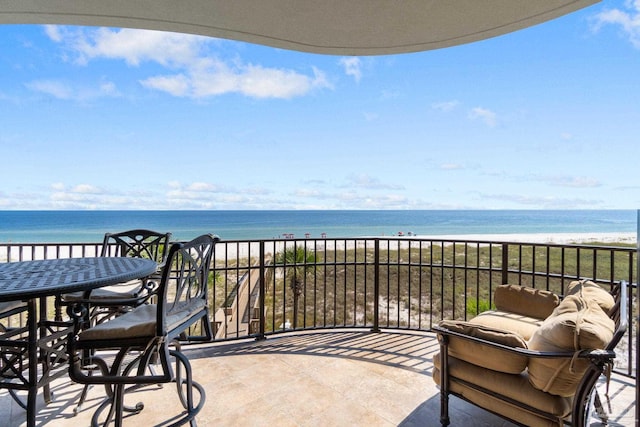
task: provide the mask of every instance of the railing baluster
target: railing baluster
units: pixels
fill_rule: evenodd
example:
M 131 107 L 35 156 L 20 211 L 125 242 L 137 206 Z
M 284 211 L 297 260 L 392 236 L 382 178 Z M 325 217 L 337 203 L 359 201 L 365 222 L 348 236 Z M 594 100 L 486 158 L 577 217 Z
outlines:
M 380 332 L 379 323 L 379 313 L 380 285 L 380 250 L 379 246 L 380 242 L 380 239 L 374 239 L 374 269 L 375 273 L 374 280 L 374 322 L 373 326 L 372 331 L 376 332 Z
M 502 247 L 502 259 L 501 282 L 503 284 L 509 284 L 509 279 L 508 275 L 509 273 L 509 244 L 503 242 Z
M 546 289 L 562 294 L 570 281 L 588 277 L 605 286 L 624 280 L 637 284 L 637 248 L 594 245 L 526 243 L 484 241 L 439 240 L 415 238 L 353 238 L 323 239 L 292 239 L 222 241 L 212 270 L 216 278 L 211 294 L 210 303 L 218 340 L 245 338 L 265 339 L 269 335 L 286 331 L 278 326 L 289 318 L 297 330 L 308 329 L 357 327 L 378 331 L 383 328 L 430 330 L 433 323 L 450 316 L 466 318 L 468 304 L 475 301 L 477 308 L 486 301 L 492 302 L 493 286 L 504 283 L 525 284 L 538 288 L 543 281 Z M 15 243 L 0 244 L 0 263 L 58 257 L 95 256 L 99 251 L 101 243 Z M 635 375 L 637 329 L 635 317 L 631 314 L 627 363 L 623 368 L 627 375 Z M 304 251 L 305 260 L 289 261 L 279 266 L 274 262 L 278 252 L 298 247 Z M 302 298 L 294 302 L 295 291 L 289 288 L 289 279 L 302 279 Z M 227 301 L 234 305 L 234 316 L 224 311 Z M 307 254 L 316 256 L 313 265 L 307 266 Z M 242 275 L 254 284 L 240 285 Z M 638 289 L 634 284 L 629 295 L 637 297 Z M 291 318 L 292 311 L 297 311 L 301 315 Z M 634 307 L 630 307 L 629 313 L 637 313 Z M 228 332 L 226 322 L 231 322 Z

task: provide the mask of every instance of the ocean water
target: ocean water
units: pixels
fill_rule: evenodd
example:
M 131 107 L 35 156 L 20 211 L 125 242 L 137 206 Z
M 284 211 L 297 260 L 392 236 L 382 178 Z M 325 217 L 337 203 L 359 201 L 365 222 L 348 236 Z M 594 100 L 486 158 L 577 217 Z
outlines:
M 426 236 L 474 234 L 568 233 L 637 232 L 637 211 L 633 210 L 380 210 L 376 211 L 362 210 L 266 211 L 202 211 L 0 211 L 0 243 L 75 243 L 100 242 L 105 232 L 114 232 L 137 228 L 144 228 L 159 231 L 171 231 L 175 240 L 187 240 L 205 233 L 214 233 L 227 240 L 282 238 L 286 233 L 302 239 L 308 233 L 311 238 L 320 238 L 323 233 L 329 238 L 396 235 L 400 232 Z

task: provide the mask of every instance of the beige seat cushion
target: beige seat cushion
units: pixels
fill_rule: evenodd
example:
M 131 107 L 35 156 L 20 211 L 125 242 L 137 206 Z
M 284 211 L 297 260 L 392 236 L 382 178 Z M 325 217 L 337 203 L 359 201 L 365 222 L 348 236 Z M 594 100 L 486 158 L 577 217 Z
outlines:
M 544 320 L 525 316 L 520 314 L 495 310 L 488 310 L 469 320 L 469 323 L 497 329 L 505 330 L 520 336 L 525 340 L 530 339 L 533 334 L 538 328 Z
M 78 340 L 81 341 L 98 339 L 103 340 L 126 338 L 155 337 L 156 333 L 157 307 L 154 303 L 137 307 L 133 310 L 106 322 L 100 324 L 80 332 Z
M 473 342 L 450 335 L 448 350 L 450 356 L 466 361 L 475 365 L 501 372 L 517 374 L 523 371 L 527 365 L 527 357 L 484 344 Z M 520 336 L 507 331 L 473 324 L 468 322 L 444 320 L 438 324 L 443 328 L 469 336 L 516 348 L 527 348 L 526 341 Z
M 133 280 L 125 283 L 97 288 L 91 291 L 89 299 L 95 301 L 121 300 L 124 299 L 134 299 L 139 296 L 141 288 L 141 280 Z M 84 300 L 84 291 L 76 292 L 64 294 L 63 297 L 64 301 L 69 302 Z
M 19 308 L 25 308 L 25 310 L 27 306 L 26 302 L 19 300 L 14 301 L 0 302 L 0 314 Z
M 511 404 L 500 397 L 494 398 L 487 394 L 474 390 L 455 380 L 457 378 L 518 402 L 523 403 L 560 417 L 565 417 L 569 415 L 571 410 L 571 399 L 545 393 L 532 387 L 527 378 L 526 372 L 515 375 L 490 370 L 450 357 L 449 359 L 450 387 L 452 391 L 460 394 L 488 410 L 506 415 L 526 425 L 555 425 L 551 423 L 547 424 L 543 419 Z M 437 353 L 434 357 L 434 365 L 433 378 L 436 383 L 440 385 L 440 379 L 441 355 Z
M 540 351 L 577 351 L 585 349 L 604 349 L 613 337 L 615 322 L 606 314 L 595 300 L 587 300 L 577 295 L 568 295 L 561 303 L 552 315 L 548 317 L 534 334 L 528 342 L 529 349 Z M 572 396 L 581 378 L 588 366 L 588 361 L 575 359 L 572 364 L 571 358 L 555 359 L 530 358 L 528 366 L 530 382 L 537 388 L 543 391 L 562 396 Z
M 81 332 L 79 335 L 79 341 L 92 340 L 98 339 L 103 340 L 126 338 L 135 338 L 152 337 L 156 336 L 157 308 L 156 304 L 145 304 L 137 307 L 131 311 L 124 314 L 113 319 Z M 192 304 L 185 304 L 177 310 L 173 311 L 166 319 L 167 330 L 171 330 L 187 319 L 194 313 L 202 309 L 205 305 L 203 301 L 199 300 Z
M 555 294 L 549 291 L 514 285 L 499 285 L 495 290 L 494 295 L 494 303 L 497 310 L 515 313 L 525 316 L 540 319 L 544 319 L 550 315 L 559 303 L 559 297 Z
M 609 313 L 615 304 L 615 299 L 609 292 L 602 288 L 592 281 L 583 280 L 581 281 L 574 281 L 569 284 L 567 291 L 567 295 L 579 295 L 588 300 L 595 300 L 606 313 Z

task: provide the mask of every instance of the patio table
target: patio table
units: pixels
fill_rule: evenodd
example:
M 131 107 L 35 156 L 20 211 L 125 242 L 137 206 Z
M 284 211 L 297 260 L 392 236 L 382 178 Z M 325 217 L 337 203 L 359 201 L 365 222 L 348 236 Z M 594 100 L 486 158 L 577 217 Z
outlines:
M 144 277 L 156 272 L 158 263 L 149 259 L 121 257 L 93 257 L 26 261 L 20 262 L 0 263 L 0 302 L 22 300 L 28 303 L 27 319 L 28 333 L 27 343 L 18 345 L 26 348 L 28 355 L 28 376 L 22 379 L 22 383 L 0 381 L 0 388 L 12 390 L 27 390 L 27 427 L 35 426 L 36 400 L 38 387 L 45 387 L 45 401 L 50 401 L 49 382 L 69 371 L 59 368 L 66 365 L 66 336 L 72 329 L 71 322 L 48 321 L 46 297 L 67 293 L 81 291 L 88 292 L 93 289 Z M 38 362 L 42 363 L 41 378 L 37 378 Z M 6 338 L 0 334 L 0 342 Z M 10 345 L 15 341 L 5 340 Z

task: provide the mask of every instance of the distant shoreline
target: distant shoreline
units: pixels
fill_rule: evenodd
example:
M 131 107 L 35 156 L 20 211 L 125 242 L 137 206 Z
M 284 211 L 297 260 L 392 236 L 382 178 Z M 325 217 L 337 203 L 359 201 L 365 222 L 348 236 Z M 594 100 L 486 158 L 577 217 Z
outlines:
M 580 243 L 578 244 L 593 243 L 616 243 L 635 244 L 637 241 L 637 234 L 633 232 L 590 232 L 588 233 L 527 233 L 505 234 L 469 234 L 459 235 L 455 234 L 443 235 L 413 236 L 408 238 L 419 238 L 453 240 L 471 240 L 509 242 L 536 243 L 563 244 Z
M 538 244 L 595 244 L 599 243 L 610 244 L 637 244 L 637 234 L 630 232 L 603 232 L 599 233 L 528 233 L 506 234 L 464 234 L 405 236 L 379 236 L 357 237 L 337 239 L 326 238 L 326 250 L 341 250 L 364 246 L 364 241 L 377 238 L 381 238 L 389 241 L 388 249 L 396 249 L 408 246 L 408 242 L 422 239 L 447 242 L 454 241 L 507 242 Z M 90 244 L 86 246 L 83 254 L 81 250 L 82 244 L 71 243 L 63 246 L 50 245 L 46 243 L 0 243 L 0 262 L 7 262 L 7 248 L 11 246 L 21 246 L 24 260 L 35 260 L 47 258 L 63 258 L 84 256 L 89 257 L 98 256 L 99 244 Z M 257 256 L 259 252 L 258 242 L 247 240 L 247 244 L 240 243 L 227 245 L 219 244 L 216 249 L 216 258 L 220 259 L 240 257 Z M 301 246 L 305 242 L 313 242 L 309 249 L 316 250 L 325 249 L 325 239 L 297 239 L 291 240 L 286 239 L 274 241 L 273 245 L 267 244 L 265 248 L 266 253 L 280 252 L 285 246 L 289 247 L 295 243 Z M 14 247 L 11 252 L 11 261 L 18 261 L 19 251 Z M 49 249 L 45 255 L 45 247 Z
M 0 211 L 0 242 L 25 243 L 84 243 L 101 242 L 105 232 L 114 232 L 139 228 L 172 233 L 175 240 L 185 241 L 206 233 L 213 233 L 227 240 L 256 240 L 291 237 L 304 238 L 346 238 L 370 236 L 376 237 L 451 236 L 498 236 L 509 240 L 514 236 L 525 235 L 538 239 L 541 235 L 570 234 L 635 233 L 638 227 L 637 212 L 630 210 L 576 210 L 556 211 L 472 210 L 336 211 L 327 211 L 129 211 L 123 212 L 101 211 L 48 211 L 24 212 Z

